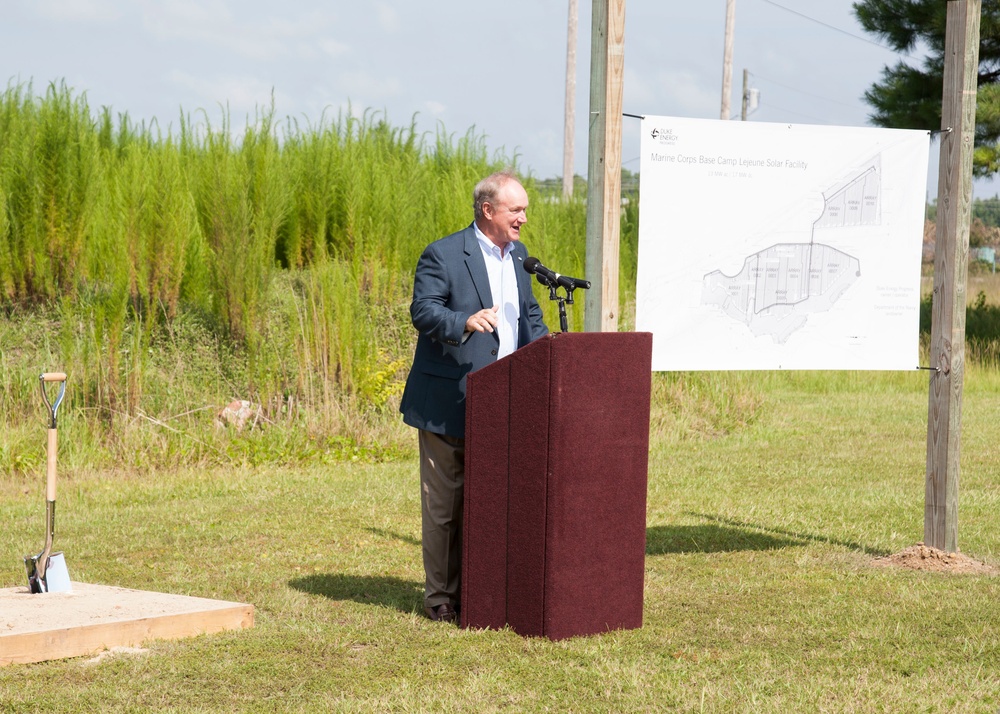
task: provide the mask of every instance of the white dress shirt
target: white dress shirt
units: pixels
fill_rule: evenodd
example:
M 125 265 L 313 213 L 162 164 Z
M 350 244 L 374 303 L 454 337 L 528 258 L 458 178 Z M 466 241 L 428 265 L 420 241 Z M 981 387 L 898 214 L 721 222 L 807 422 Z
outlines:
M 519 301 L 513 253 L 509 244 L 502 250 L 497 246 L 474 224 L 476 236 L 482 249 L 492 294 L 493 304 L 499 306 L 497 331 L 499 336 L 499 344 L 498 359 L 510 354 L 516 349 L 517 334 L 519 315 Z

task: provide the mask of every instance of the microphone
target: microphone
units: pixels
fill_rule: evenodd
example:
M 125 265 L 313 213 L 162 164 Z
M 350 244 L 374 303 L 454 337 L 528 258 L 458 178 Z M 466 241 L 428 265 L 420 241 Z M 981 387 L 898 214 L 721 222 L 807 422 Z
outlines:
M 549 269 L 542 265 L 538 259 L 534 257 L 528 257 L 523 264 L 524 270 L 531 274 L 535 274 L 540 283 L 554 287 L 558 285 L 570 290 L 577 288 L 589 289 L 591 285 L 590 281 L 585 280 L 562 275 Z

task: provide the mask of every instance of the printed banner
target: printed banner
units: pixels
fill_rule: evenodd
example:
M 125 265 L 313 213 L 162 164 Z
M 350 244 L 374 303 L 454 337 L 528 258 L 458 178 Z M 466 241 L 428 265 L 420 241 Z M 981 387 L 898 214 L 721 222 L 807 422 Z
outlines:
M 653 370 L 857 369 L 862 370 L 912 370 L 918 367 L 920 273 L 930 133 L 924 131 L 762 123 L 649 116 L 642 120 L 639 240 L 636 329 L 654 333 Z

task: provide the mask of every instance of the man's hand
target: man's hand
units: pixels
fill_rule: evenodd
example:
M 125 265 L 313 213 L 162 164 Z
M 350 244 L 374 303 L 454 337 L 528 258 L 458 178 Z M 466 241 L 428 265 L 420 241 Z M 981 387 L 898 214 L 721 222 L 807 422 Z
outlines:
M 497 312 L 500 306 L 494 306 L 491 308 L 481 310 L 468 318 L 465 326 L 466 332 L 470 332 L 474 331 L 481 332 L 493 332 L 498 322 Z

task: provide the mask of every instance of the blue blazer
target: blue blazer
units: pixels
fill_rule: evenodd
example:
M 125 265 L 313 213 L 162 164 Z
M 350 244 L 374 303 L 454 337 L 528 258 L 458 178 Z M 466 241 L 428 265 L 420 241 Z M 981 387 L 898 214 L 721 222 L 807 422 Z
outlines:
M 419 429 L 464 439 L 466 379 L 469 373 L 496 361 L 500 338 L 496 331 L 465 335 L 465 323 L 473 313 L 494 306 L 485 261 L 472 224 L 466 229 L 431 243 L 424 251 L 417 264 L 410 310 L 412 323 L 419 333 L 412 367 L 408 376 L 400 406 L 404 422 Z M 516 347 L 521 347 L 548 333 L 539 305 L 532 292 L 531 275 L 521 268 L 528 251 L 519 241 L 512 247 L 520 305 Z

